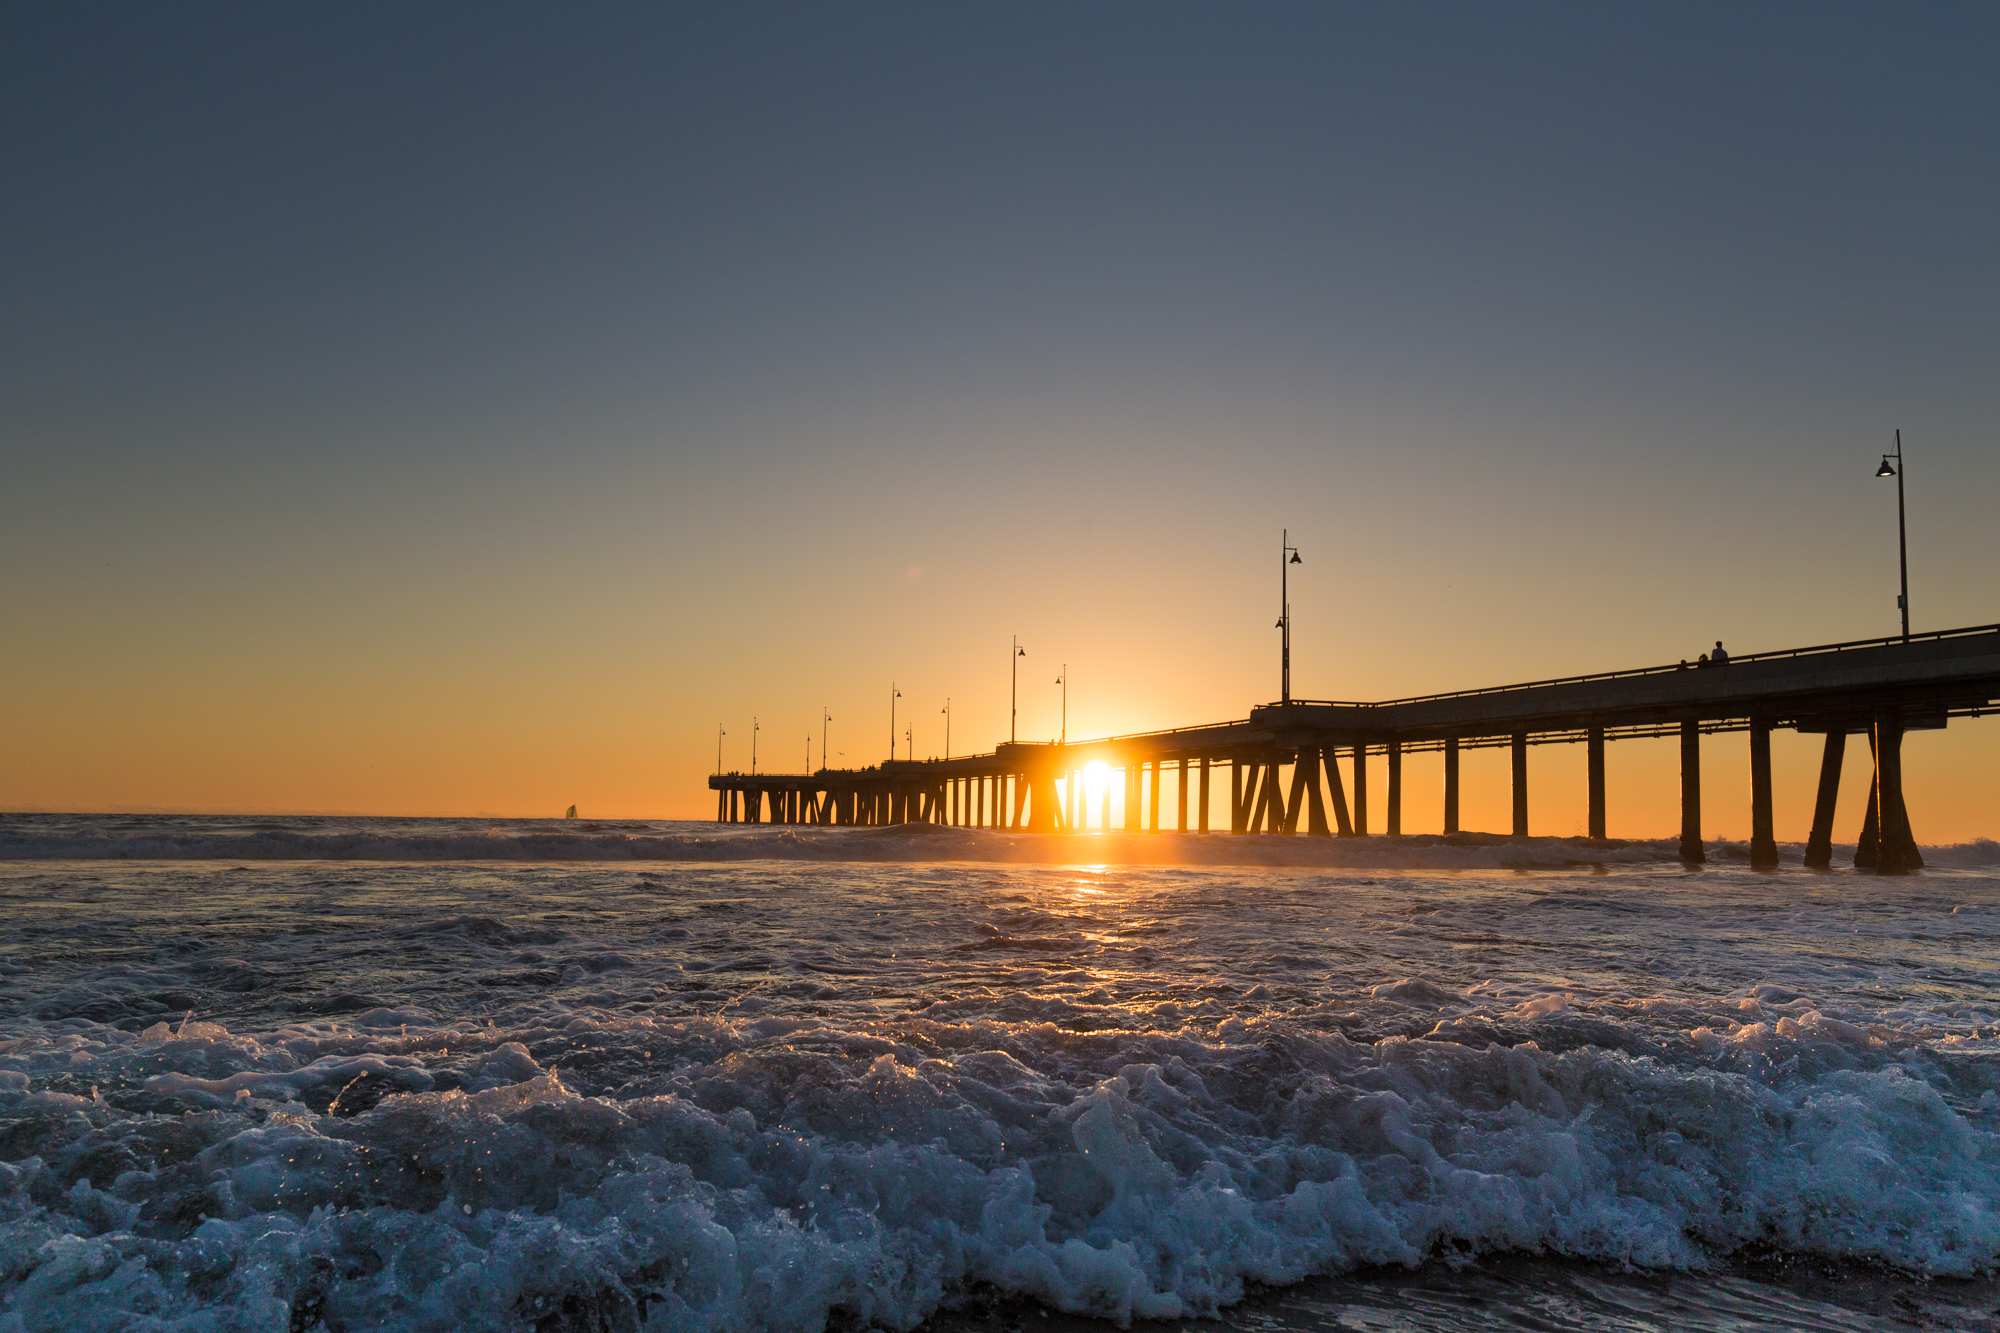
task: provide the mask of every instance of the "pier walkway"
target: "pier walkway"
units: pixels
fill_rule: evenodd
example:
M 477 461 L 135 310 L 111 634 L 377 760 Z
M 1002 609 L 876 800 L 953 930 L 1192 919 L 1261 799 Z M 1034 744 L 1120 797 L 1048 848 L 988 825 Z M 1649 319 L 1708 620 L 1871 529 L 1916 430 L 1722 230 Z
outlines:
M 1724 665 L 1655 667 L 1373 702 L 1299 701 L 1259 705 L 1242 720 L 1062 744 L 1005 744 L 986 754 L 801 774 L 714 774 L 718 821 L 841 825 L 925 822 L 1054 833 L 1086 824 L 1084 769 L 1097 762 L 1123 778 L 1123 828 L 1210 831 L 1211 782 L 1228 767 L 1230 832 L 1367 836 L 1369 760 L 1380 757 L 1385 769 L 1384 833 L 1402 835 L 1402 756 L 1420 750 L 1444 752 L 1444 834 L 1458 832 L 1459 753 L 1467 748 L 1510 747 L 1514 836 L 1528 835 L 1527 746 L 1575 742 L 1587 746 L 1589 837 L 1605 838 L 1604 746 L 1614 740 L 1675 735 L 1681 739 L 1682 859 L 1702 861 L 1699 735 L 1746 731 L 1752 782 L 1752 866 L 1775 866 L 1769 733 L 1782 728 L 1826 737 L 1806 865 L 1830 865 L 1835 803 L 1848 735 L 1868 736 L 1874 775 L 1855 864 L 1894 872 L 1922 866 L 1901 791 L 1901 738 L 1908 730 L 1943 728 L 1952 717 L 1980 717 L 2000 695 L 2000 624 L 1737 656 Z M 1162 779 L 1176 776 L 1174 822 L 1162 824 Z M 1100 827 L 1111 826 L 1113 779 L 1102 787 Z

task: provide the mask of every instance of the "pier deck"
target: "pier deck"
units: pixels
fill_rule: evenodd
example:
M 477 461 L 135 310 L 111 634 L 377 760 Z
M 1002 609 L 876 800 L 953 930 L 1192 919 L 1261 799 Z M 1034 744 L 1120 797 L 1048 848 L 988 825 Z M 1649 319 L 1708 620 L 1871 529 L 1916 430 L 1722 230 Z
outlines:
M 1868 735 L 1875 775 L 1855 863 L 1892 871 L 1921 866 L 1902 796 L 1900 753 L 1902 733 L 1983 714 L 2000 695 L 2000 625 L 1987 625 L 1902 638 L 1856 641 L 1740 656 L 1721 666 L 1670 665 L 1374 702 L 1289 701 L 1254 707 L 1246 719 L 1062 744 L 1006 743 L 985 754 L 802 774 L 716 774 L 708 780 L 724 822 L 770 822 L 830 824 L 929 822 L 1056 833 L 1085 823 L 1080 772 L 1095 762 L 1123 775 L 1125 829 L 1161 829 L 1161 779 L 1169 768 L 1177 774 L 1175 828 L 1207 832 L 1212 770 L 1229 768 L 1231 831 L 1363 836 L 1368 832 L 1367 782 L 1371 755 L 1386 762 L 1385 832 L 1401 834 L 1401 757 L 1415 750 L 1443 750 L 1445 759 L 1444 833 L 1457 832 L 1459 750 L 1504 745 L 1512 748 L 1514 834 L 1528 835 L 1526 749 L 1530 744 L 1583 743 L 1589 747 L 1590 836 L 1604 838 L 1604 746 L 1611 740 L 1678 734 L 1682 741 L 1682 858 L 1701 861 L 1699 735 L 1721 731 L 1748 732 L 1752 778 L 1752 864 L 1774 866 L 1768 735 L 1777 728 L 1826 736 L 1807 865 L 1829 865 L 1834 803 L 1847 735 Z M 1335 759 L 1348 755 L 1352 802 Z M 1101 828 L 1111 817 L 1107 784 Z

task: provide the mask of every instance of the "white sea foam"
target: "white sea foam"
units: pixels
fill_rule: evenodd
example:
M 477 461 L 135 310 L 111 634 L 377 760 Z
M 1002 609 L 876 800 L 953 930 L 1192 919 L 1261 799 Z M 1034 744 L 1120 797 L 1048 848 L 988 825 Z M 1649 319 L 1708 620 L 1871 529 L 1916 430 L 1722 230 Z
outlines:
M 1662 869 L 1508 872 L 749 863 L 644 867 L 258 865 L 14 863 L 0 872 L 11 938 L 0 944 L 0 1329 L 252 1328 L 817 1330 L 833 1318 L 907 1328 L 983 1286 L 1115 1320 L 1212 1313 L 1247 1290 L 1359 1266 L 1520 1251 L 1696 1271 L 1748 1249 L 1883 1264 L 1914 1274 L 1969 1275 L 2000 1265 L 2000 881 L 1967 869 L 1907 879 Z

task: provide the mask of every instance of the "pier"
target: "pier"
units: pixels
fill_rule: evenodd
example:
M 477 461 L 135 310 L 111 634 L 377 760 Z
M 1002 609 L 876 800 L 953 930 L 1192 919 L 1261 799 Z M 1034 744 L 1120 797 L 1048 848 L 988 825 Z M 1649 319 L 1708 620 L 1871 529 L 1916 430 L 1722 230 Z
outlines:
M 1049 833 L 1078 830 L 1086 823 L 1084 770 L 1100 762 L 1110 771 L 1098 824 L 1110 827 L 1112 785 L 1123 782 L 1123 829 L 1211 832 L 1211 784 L 1228 783 L 1229 832 L 1354 837 L 1369 835 L 1369 762 L 1379 757 L 1384 774 L 1383 835 L 1402 836 L 1402 757 L 1422 750 L 1443 752 L 1443 834 L 1458 832 L 1459 756 L 1465 749 L 1505 747 L 1511 751 L 1512 835 L 1529 836 L 1528 746 L 1579 743 L 1587 747 L 1589 837 L 1606 837 L 1605 745 L 1617 740 L 1677 736 L 1681 742 L 1681 859 L 1702 862 L 1700 735 L 1746 733 L 1752 796 L 1751 865 L 1763 869 L 1778 864 L 1772 817 L 1770 732 L 1780 729 L 1825 736 L 1806 866 L 1830 866 L 1837 793 L 1849 736 L 1865 736 L 1873 775 L 1854 864 L 1893 874 L 1922 866 L 1902 791 L 1902 735 L 1985 713 L 2000 696 L 2000 624 L 1901 637 L 1856 641 L 1737 656 L 1717 667 L 1676 664 L 1373 702 L 1291 701 L 1254 707 L 1246 719 L 1077 742 L 1004 744 L 985 754 L 801 774 L 717 774 L 709 778 L 722 822 L 837 825 L 928 823 Z M 1171 821 L 1163 823 L 1162 779 L 1177 777 Z

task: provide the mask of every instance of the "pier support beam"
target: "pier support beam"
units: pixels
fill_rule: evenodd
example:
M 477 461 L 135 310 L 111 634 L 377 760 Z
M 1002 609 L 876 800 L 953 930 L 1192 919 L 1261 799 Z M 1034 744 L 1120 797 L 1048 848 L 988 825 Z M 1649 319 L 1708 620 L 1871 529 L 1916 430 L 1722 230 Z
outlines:
M 1511 741 L 1512 803 L 1512 836 L 1517 837 L 1527 837 L 1529 831 L 1527 777 L 1527 751 L 1528 735 L 1524 732 L 1514 732 Z
M 1367 806 L 1367 768 L 1366 764 L 1367 748 L 1366 743 L 1353 746 L 1353 836 L 1368 836 Z
M 1331 746 L 1322 751 L 1322 760 L 1327 782 L 1327 797 L 1333 811 L 1337 835 L 1343 837 L 1354 836 L 1354 829 L 1350 818 L 1348 802 L 1337 763 L 1337 750 Z
M 1385 814 L 1385 834 L 1392 837 L 1401 836 L 1402 768 L 1402 753 L 1400 741 L 1391 738 L 1386 747 L 1387 783 Z
M 1460 757 L 1458 737 L 1450 737 L 1445 740 L 1443 755 L 1443 833 L 1448 836 L 1459 832 Z
M 1830 725 L 1826 734 L 1812 826 L 1805 849 L 1803 863 L 1807 868 L 1828 869 L 1831 865 L 1831 839 L 1847 735 L 1839 724 Z
M 1752 830 L 1750 858 L 1751 869 L 1775 869 L 1779 863 L 1775 840 L 1770 745 L 1771 726 L 1766 719 L 1752 717 L 1749 730 L 1752 803 Z
M 1899 874 L 1923 868 L 1924 864 L 1911 831 L 1903 794 L 1900 756 L 1903 728 L 1900 715 L 1894 709 L 1879 709 L 1876 714 L 1874 724 L 1876 775 L 1877 824 L 1879 829 L 1879 856 L 1875 867 L 1878 874 Z
M 1296 835 L 1298 819 L 1306 804 L 1305 792 L 1308 777 L 1316 760 L 1309 762 L 1310 751 L 1302 748 L 1297 753 L 1294 762 L 1289 794 L 1283 814 L 1282 832 L 1287 835 Z
M 1596 841 L 1606 839 L 1605 762 L 1605 735 L 1602 726 L 1591 726 L 1587 731 L 1588 836 Z
M 1188 830 L 1188 806 L 1189 802 L 1188 783 L 1188 760 L 1183 756 L 1178 762 L 1177 777 L 1177 830 L 1184 832 Z
M 1030 775 L 1024 774 L 1018 781 L 1027 805 L 1025 824 L 1027 831 L 1035 833 L 1054 833 L 1062 831 L 1062 822 L 1055 784 L 1056 774 L 1054 768 L 1043 768 Z
M 1880 830 L 1878 820 L 1878 795 L 1879 773 L 1875 760 L 1876 738 L 1871 726 L 1869 736 L 1871 772 L 1870 785 L 1865 805 L 1864 823 L 1858 838 L 1853 864 L 1855 868 L 1873 869 L 1878 865 L 1880 849 Z
M 1680 859 L 1691 864 L 1705 863 L 1705 853 L 1701 837 L 1701 804 L 1699 726 L 1697 720 L 1681 722 L 1680 737 L 1682 824 L 1679 852 Z
M 1150 831 L 1156 832 L 1160 831 L 1160 820 L 1162 764 L 1156 759 L 1148 762 L 1150 783 L 1148 799 L 1148 826 Z
M 1211 763 L 1209 757 L 1203 756 L 1200 760 L 1198 806 L 1198 831 L 1204 834 L 1210 832 L 1210 801 L 1211 797 L 1210 780 Z
M 1322 761 L 1321 752 L 1317 749 L 1301 749 L 1297 758 L 1298 770 L 1307 775 L 1306 794 L 1308 805 L 1308 836 L 1332 836 L 1322 795 L 1320 772 Z

